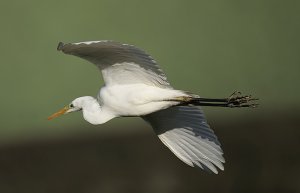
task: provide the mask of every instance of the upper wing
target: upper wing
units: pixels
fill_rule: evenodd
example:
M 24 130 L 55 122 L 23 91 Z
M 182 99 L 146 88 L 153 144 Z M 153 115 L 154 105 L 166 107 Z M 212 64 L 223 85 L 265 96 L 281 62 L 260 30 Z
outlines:
M 58 50 L 62 50 L 64 53 L 74 55 L 89 61 L 95 64 L 101 71 L 103 75 L 104 80 L 107 85 L 120 84 L 127 84 L 142 83 L 150 85 L 157 86 L 165 88 L 171 88 L 171 87 L 165 75 L 158 65 L 151 56 L 147 54 L 143 51 L 131 45 L 118 43 L 113 41 L 108 41 L 96 41 L 73 43 L 64 44 L 60 42 L 57 48 Z
M 202 111 L 196 107 L 192 106 L 176 106 L 144 116 L 143 119 L 150 123 L 160 139 L 177 157 L 190 166 L 197 166 L 203 169 L 212 171 L 217 174 L 218 172 L 215 166 L 222 170 L 224 169 L 223 164 L 225 161 L 222 155 L 223 153 L 218 140 L 216 136 L 207 123 Z

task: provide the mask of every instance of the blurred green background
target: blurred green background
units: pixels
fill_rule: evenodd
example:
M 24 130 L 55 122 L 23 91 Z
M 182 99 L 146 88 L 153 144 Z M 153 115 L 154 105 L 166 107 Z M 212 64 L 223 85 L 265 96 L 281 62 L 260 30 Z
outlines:
M 119 143 L 118 137 L 138 142 L 141 137 L 146 139 L 155 138 L 151 129 L 138 118 L 117 119 L 100 126 L 92 126 L 83 120 L 81 113 L 76 113 L 48 122 L 47 117 L 77 97 L 88 95 L 95 96 L 103 83 L 102 79 L 95 66 L 77 58 L 65 55 L 56 51 L 58 41 L 71 42 L 108 39 L 135 45 L 145 50 L 157 60 L 167 75 L 170 82 L 176 88 L 197 93 L 204 97 L 226 97 L 236 90 L 259 97 L 260 108 L 254 109 L 228 109 L 204 108 L 209 122 L 214 128 L 225 148 L 225 154 L 235 154 L 234 150 L 227 147 L 239 148 L 240 143 L 248 144 L 250 149 L 254 146 L 254 152 L 264 147 L 268 139 L 273 139 L 270 150 L 283 139 L 286 149 L 293 149 L 292 156 L 299 152 L 295 146 L 300 138 L 298 120 L 300 105 L 299 77 L 300 67 L 300 2 L 291 0 L 283 1 L 261 0 L 247 1 L 223 0 L 209 1 L 158 0 L 144 1 L 135 0 L 61 1 L 16 1 L 0 0 L 1 42 L 0 47 L 1 55 L 0 59 L 1 113 L 0 144 L 2 148 L 2 156 L 9 155 L 1 164 L 16 163 L 5 168 L 14 167 L 24 162 L 15 162 L 17 152 L 24 152 L 16 149 L 31 144 L 31 148 L 42 147 L 36 153 L 47 151 L 42 144 L 46 143 L 54 149 L 52 141 L 58 140 L 66 146 L 60 155 L 68 151 L 68 140 L 80 141 L 82 149 L 90 137 L 95 136 L 91 140 L 111 139 L 112 144 Z M 46 180 L 40 183 L 39 189 L 29 189 L 29 192 L 48 192 Z M 230 186 L 223 183 L 223 189 L 232 192 L 236 190 L 233 182 Z M 290 191 L 300 190 L 296 182 L 292 181 L 293 186 L 288 185 Z M 30 172 L 22 178 L 18 178 L 20 183 L 26 178 L 35 179 Z M 283 170 L 288 162 L 282 161 L 275 165 Z M 207 182 L 217 186 L 214 182 L 214 176 L 210 176 Z M 6 192 L 19 192 L 15 189 L 7 186 Z M 268 187 L 273 187 L 279 180 L 270 181 Z M 263 187 L 265 181 L 258 181 L 255 186 Z M 172 174 L 159 178 L 157 183 L 165 178 L 172 178 Z M 293 171 L 300 169 L 298 161 L 294 165 Z M 13 187 L 28 187 L 16 182 Z M 157 144 L 158 149 L 162 148 L 157 140 L 149 144 Z M 230 180 L 232 176 L 227 173 L 222 177 Z M 164 150 L 160 155 L 173 156 Z M 195 180 L 203 174 L 193 173 Z M 155 192 L 172 192 L 158 188 Z M 129 147 L 123 151 L 129 153 L 133 149 Z M 235 161 L 234 155 L 231 161 L 227 159 L 229 165 Z M 15 174 L 12 169 L 5 174 Z M 287 160 L 299 160 L 298 156 Z M 105 164 L 112 163 L 108 158 L 103 158 L 108 160 Z M 257 138 L 251 138 L 254 131 Z M 264 153 L 254 155 L 264 157 Z M 45 162 L 45 168 L 51 163 Z M 272 154 L 267 159 L 273 160 Z M 132 185 L 125 182 L 125 187 Z M 62 169 L 61 174 L 68 173 Z M 295 174 L 299 182 L 300 176 Z M 69 190 L 61 188 L 61 192 Z M 189 172 L 184 174 L 188 178 Z M 34 170 L 36 166 L 30 165 Z M 119 146 L 125 146 L 120 142 Z

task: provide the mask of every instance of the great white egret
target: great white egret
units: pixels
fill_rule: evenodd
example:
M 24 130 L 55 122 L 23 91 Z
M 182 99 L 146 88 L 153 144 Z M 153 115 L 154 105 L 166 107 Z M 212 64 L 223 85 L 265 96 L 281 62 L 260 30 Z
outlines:
M 196 166 L 208 171 L 218 173 L 217 167 L 222 170 L 224 169 L 223 164 L 225 162 L 220 143 L 216 136 L 207 123 L 203 113 L 199 106 L 245 107 L 256 107 L 249 101 L 257 100 L 249 96 L 243 96 L 239 93 L 235 93 L 228 98 L 218 99 L 203 98 L 185 91 L 174 89 L 169 83 L 165 75 L 153 58 L 140 49 L 131 45 L 106 40 L 104 41 L 90 41 L 75 43 L 59 43 L 57 49 L 67 54 L 74 55 L 89 61 L 97 66 L 102 73 L 105 84 L 100 90 L 96 98 L 89 96 L 80 97 L 73 100 L 70 104 L 48 118 L 49 120 L 61 115 L 82 110 L 84 119 L 93 125 L 102 124 L 116 117 L 137 116 L 141 117 L 152 126 L 161 141 L 181 160 L 190 166 Z

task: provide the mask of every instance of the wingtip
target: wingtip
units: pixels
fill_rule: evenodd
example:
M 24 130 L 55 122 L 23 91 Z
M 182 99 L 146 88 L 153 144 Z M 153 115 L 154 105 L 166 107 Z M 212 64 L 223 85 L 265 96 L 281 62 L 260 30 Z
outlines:
M 63 48 L 65 44 L 63 42 L 59 42 L 57 48 L 58 51 L 61 51 Z

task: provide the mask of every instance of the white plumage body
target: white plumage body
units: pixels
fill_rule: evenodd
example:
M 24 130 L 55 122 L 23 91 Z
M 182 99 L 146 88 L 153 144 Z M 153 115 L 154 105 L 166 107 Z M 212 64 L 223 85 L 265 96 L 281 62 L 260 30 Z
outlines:
M 165 109 L 171 106 L 178 104 L 180 102 L 169 101 L 167 100 L 183 96 L 188 96 L 183 91 L 168 89 L 142 84 L 133 84 L 127 85 L 120 85 L 106 86 L 102 87 L 99 93 L 98 98 L 102 107 L 107 109 L 114 113 L 117 116 L 141 116 L 149 114 L 159 110 Z

